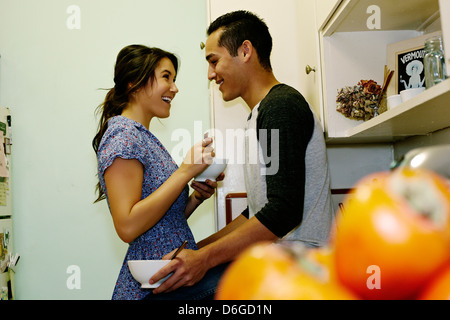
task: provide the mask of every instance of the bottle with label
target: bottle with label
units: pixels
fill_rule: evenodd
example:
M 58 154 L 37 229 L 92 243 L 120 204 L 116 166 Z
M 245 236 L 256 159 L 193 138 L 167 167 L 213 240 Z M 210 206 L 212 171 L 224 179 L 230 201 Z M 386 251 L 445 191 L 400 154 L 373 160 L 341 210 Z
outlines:
M 436 36 L 426 40 L 425 45 L 424 67 L 425 75 L 425 80 L 426 88 L 429 88 L 443 81 L 447 78 L 445 62 L 442 40 L 440 36 Z

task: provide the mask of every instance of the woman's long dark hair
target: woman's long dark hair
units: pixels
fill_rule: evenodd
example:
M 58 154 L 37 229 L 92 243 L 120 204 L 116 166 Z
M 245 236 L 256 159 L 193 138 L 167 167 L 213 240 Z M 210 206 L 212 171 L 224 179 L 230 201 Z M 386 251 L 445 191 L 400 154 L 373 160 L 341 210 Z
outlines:
M 129 102 L 130 95 L 146 85 L 149 80 L 153 82 L 155 78 L 155 70 L 162 58 L 169 58 L 173 64 L 176 72 L 178 71 L 178 60 L 176 56 L 171 53 L 158 48 L 151 48 L 141 45 L 130 45 L 123 48 L 119 53 L 117 57 L 114 72 L 114 87 L 110 89 L 106 95 L 104 102 L 98 106 L 96 112 L 101 115 L 97 133 L 92 142 L 93 149 L 97 153 L 102 138 L 107 128 L 107 123 L 109 119 L 115 116 L 120 115 Z M 105 198 L 104 192 L 98 182 L 96 189 L 98 193 L 98 197 L 95 202 L 97 202 Z

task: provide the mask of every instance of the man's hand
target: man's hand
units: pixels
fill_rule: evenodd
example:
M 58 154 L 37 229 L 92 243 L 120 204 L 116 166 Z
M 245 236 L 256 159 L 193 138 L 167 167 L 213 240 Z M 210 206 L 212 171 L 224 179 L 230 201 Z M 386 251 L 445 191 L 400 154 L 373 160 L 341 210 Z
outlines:
M 216 181 L 207 180 L 204 182 L 198 182 L 194 180 L 191 184 L 191 186 L 194 190 L 194 195 L 197 200 L 202 201 L 208 199 L 213 195 L 218 184 L 217 182 L 223 180 L 225 176 L 222 172 L 216 179 Z
M 178 254 L 176 258 L 154 275 L 149 281 L 151 284 L 163 278 L 173 272 L 173 275 L 170 277 L 157 288 L 153 290 L 154 294 L 170 292 L 177 289 L 182 286 L 191 286 L 200 281 L 208 270 L 208 266 L 203 259 L 202 254 L 198 251 L 184 249 Z M 163 259 L 169 259 L 175 250 L 164 256 Z

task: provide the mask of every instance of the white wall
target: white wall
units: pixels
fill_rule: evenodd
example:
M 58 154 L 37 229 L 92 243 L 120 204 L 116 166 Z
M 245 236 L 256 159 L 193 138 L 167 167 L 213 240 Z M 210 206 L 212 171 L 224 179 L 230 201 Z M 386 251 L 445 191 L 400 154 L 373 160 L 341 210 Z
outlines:
M 331 189 L 347 189 L 351 188 L 362 178 L 374 172 L 385 171 L 389 170 L 393 160 L 393 147 L 389 144 L 373 144 L 369 145 L 331 145 L 327 146 L 327 153 L 331 178 Z
M 168 119 L 152 122 L 151 129 L 162 141 L 170 152 L 179 142 L 170 140 L 172 133 L 181 128 L 193 135 L 195 120 L 205 129 L 209 128 L 209 99 L 204 54 L 198 44 L 205 39 L 206 19 L 205 0 L 136 0 L 130 1 L 108 0 L 18 0 L 14 1 L 0 0 L 0 105 L 10 107 L 13 119 L 13 176 L 12 181 L 15 249 L 21 255 L 15 279 L 16 299 L 109 299 L 126 249 L 115 233 L 106 203 L 93 204 L 96 179 L 96 160 L 91 144 L 98 123 L 93 110 L 103 99 L 106 92 L 98 89 L 111 87 L 113 70 L 116 55 L 123 46 L 134 43 L 157 46 L 176 53 L 181 59 L 181 67 L 177 82 L 180 92 L 172 105 L 172 116 Z M 214 231 L 213 200 L 209 200 L 190 224 L 198 241 Z M 81 289 L 68 289 L 66 282 L 71 274 L 65 272 L 70 265 L 79 266 L 81 273 Z M 69 29 L 66 24 L 73 14 L 66 9 L 75 4 L 80 10 L 80 29 Z M 181 156 L 175 156 L 176 161 L 181 161 Z

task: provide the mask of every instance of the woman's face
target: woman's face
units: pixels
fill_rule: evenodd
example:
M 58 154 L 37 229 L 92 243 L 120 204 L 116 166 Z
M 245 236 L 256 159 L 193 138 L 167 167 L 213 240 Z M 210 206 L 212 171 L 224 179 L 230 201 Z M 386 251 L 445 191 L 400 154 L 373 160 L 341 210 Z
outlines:
M 149 114 L 152 117 L 165 118 L 169 117 L 170 113 L 171 102 L 179 91 L 175 84 L 176 72 L 172 62 L 169 58 L 162 58 L 155 70 L 155 77 L 153 81 L 150 78 L 145 87 L 142 88 L 136 92 L 136 100 L 142 107 L 144 112 Z

